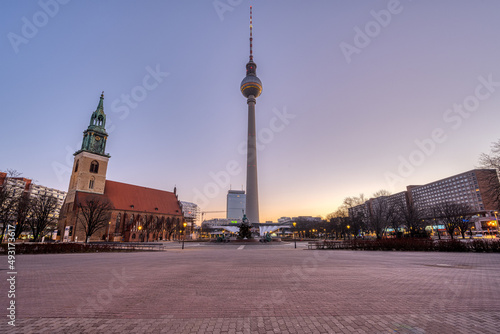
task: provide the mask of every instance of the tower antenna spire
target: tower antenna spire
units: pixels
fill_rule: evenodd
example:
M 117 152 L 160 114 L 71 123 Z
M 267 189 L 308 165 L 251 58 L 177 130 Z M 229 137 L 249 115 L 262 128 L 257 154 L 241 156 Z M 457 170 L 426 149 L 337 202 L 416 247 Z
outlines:
M 252 35 L 253 30 L 252 13 L 252 6 L 250 6 L 250 62 L 253 62 L 253 33 Z

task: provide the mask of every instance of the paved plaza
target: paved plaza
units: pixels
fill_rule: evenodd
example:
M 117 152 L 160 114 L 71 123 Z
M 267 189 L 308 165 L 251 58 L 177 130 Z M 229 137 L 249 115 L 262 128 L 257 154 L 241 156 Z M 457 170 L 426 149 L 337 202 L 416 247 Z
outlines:
M 254 244 L 250 245 L 187 243 L 183 251 L 177 243 L 167 243 L 169 250 L 157 252 L 32 255 L 21 255 L 16 258 L 18 270 L 16 286 L 17 327 L 7 326 L 6 310 L 8 289 L 5 278 L 1 280 L 1 303 L 4 314 L 0 327 L 1 333 L 289 333 L 498 333 L 500 326 L 500 254 L 397 252 L 381 252 L 332 250 L 304 250 L 306 244 L 299 244 L 297 249 L 287 243 L 272 245 Z M 0 270 L 6 277 L 7 257 L 0 256 Z

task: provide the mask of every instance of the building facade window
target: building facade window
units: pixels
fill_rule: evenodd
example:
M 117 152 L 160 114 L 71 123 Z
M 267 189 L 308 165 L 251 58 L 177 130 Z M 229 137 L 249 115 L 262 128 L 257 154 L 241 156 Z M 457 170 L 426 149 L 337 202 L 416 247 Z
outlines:
M 75 164 L 75 167 L 74 172 L 77 172 L 78 171 L 79 161 L 78 159 Z
M 98 162 L 94 160 L 94 161 L 91 162 L 90 168 L 90 172 L 93 173 L 98 173 L 99 166 Z
M 121 214 L 119 213 L 117 216 L 116 220 L 115 229 L 115 233 L 119 233 L 120 229 Z
M 89 189 L 93 189 L 94 187 L 94 181 L 96 180 L 92 177 L 89 182 Z

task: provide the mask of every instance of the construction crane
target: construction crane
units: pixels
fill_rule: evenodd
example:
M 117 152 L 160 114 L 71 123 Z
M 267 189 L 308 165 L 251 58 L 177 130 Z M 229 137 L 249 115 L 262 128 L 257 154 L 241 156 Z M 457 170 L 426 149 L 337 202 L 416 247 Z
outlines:
M 201 222 L 205 221 L 203 219 L 205 214 L 208 213 L 224 213 L 227 211 L 205 211 L 201 212 Z

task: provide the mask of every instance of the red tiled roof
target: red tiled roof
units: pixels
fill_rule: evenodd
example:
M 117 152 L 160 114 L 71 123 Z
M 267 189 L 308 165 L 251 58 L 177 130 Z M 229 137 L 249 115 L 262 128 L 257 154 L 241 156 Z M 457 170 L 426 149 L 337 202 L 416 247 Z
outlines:
M 172 192 L 138 186 L 124 183 L 106 180 L 104 195 L 97 195 L 106 197 L 112 204 L 115 210 L 146 212 L 156 214 L 182 215 L 182 213 L 176 195 Z M 77 192 L 77 202 L 83 201 L 88 196 L 94 196 L 96 195 L 82 192 Z

